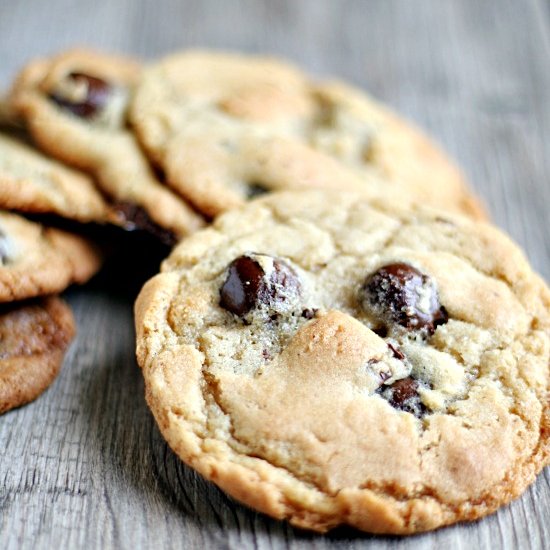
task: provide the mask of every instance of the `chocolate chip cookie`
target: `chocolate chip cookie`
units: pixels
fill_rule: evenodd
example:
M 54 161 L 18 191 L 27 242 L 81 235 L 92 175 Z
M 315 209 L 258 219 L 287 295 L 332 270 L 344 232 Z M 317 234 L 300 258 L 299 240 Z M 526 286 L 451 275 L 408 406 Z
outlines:
M 65 352 L 75 333 L 74 320 L 70 309 L 59 297 L 48 297 L 32 301 L 15 304 L 1 304 L 0 309 L 0 339 L 2 352 L 0 356 L 0 414 L 34 400 L 51 384 L 58 374 L 62 364 Z
M 143 155 L 134 137 L 126 127 L 126 110 L 129 98 L 140 72 L 140 67 L 130 60 L 88 51 L 74 50 L 51 58 L 32 61 L 20 74 L 11 93 L 12 109 L 23 118 L 35 140 L 45 151 L 67 163 L 92 173 L 103 190 L 112 200 L 119 216 L 129 227 L 138 226 L 155 233 L 168 243 L 172 243 L 203 225 L 202 219 L 180 198 L 159 182 Z
M 26 145 L 10 137 L 0 134 L 0 208 L 32 213 L 52 214 L 81 222 L 91 222 L 104 223 L 110 220 L 110 208 L 87 175 L 74 171 L 55 161 L 42 155 Z
M 145 70 L 130 107 L 130 118 L 143 145 L 154 161 L 164 170 L 169 184 L 203 212 L 211 216 L 240 205 L 248 199 L 270 191 L 296 187 L 350 189 L 391 198 L 408 196 L 425 203 L 478 218 L 484 216 L 482 208 L 469 190 L 458 170 L 424 135 L 363 93 L 344 84 L 333 82 L 313 82 L 294 67 L 274 59 L 221 53 L 193 51 L 169 56 Z
M 549 346 L 550 338 L 550 290 L 532 271 L 520 250 L 501 231 L 483 223 L 421 207 L 404 208 L 345 192 L 302 191 L 273 194 L 219 217 L 213 225 L 181 243 L 163 265 L 162 272 L 145 285 L 136 303 L 137 355 L 145 380 L 147 401 L 166 440 L 182 460 L 236 498 L 254 508 L 300 527 L 323 531 L 344 523 L 374 533 L 414 533 L 484 516 L 518 496 L 550 460 Z
M 101 254 L 94 244 L 82 237 L 56 229 L 46 227 L 27 220 L 16 214 L 0 211 L 0 302 L 9 302 L 42 295 L 61 292 L 72 283 L 83 283 L 96 273 L 101 265 Z

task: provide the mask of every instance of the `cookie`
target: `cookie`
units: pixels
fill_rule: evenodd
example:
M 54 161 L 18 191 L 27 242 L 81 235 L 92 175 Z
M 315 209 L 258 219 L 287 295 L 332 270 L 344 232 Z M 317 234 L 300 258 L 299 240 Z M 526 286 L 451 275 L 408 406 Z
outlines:
M 101 265 L 101 256 L 97 248 L 85 238 L 60 230 L 46 227 L 27 220 L 16 214 L 0 211 L 0 302 L 9 302 L 42 295 L 61 292 L 72 283 L 84 283 L 97 272 Z
M 31 213 L 52 214 L 80 222 L 106 223 L 111 218 L 109 206 L 87 175 L 74 171 L 55 161 L 42 155 L 26 145 L 10 137 L 0 134 L 0 208 Z
M 162 272 L 147 283 L 136 302 L 137 356 L 145 380 L 147 401 L 166 440 L 182 460 L 237 499 L 258 510 L 303 528 L 325 531 L 343 523 L 373 533 L 414 533 L 484 516 L 519 495 L 550 460 L 549 353 L 550 328 L 550 292 L 515 245 L 499 231 L 489 225 L 418 206 L 403 209 L 353 193 L 307 191 L 273 194 L 219 217 L 212 226 L 180 244 L 162 266 Z
M 13 119 L 8 100 L 4 97 L 0 95 L 0 127 L 11 127 L 13 123 Z
M 159 182 L 142 153 L 134 137 L 126 127 L 126 110 L 129 97 L 140 73 L 139 65 L 130 60 L 79 49 L 50 58 L 33 61 L 21 72 L 12 89 L 11 102 L 13 108 L 25 121 L 34 139 L 49 154 L 69 164 L 92 173 L 103 191 L 114 201 L 114 208 L 122 220 L 130 227 L 137 226 L 155 233 L 170 244 L 203 225 L 202 219 L 180 198 Z
M 356 190 L 372 195 L 384 195 L 389 200 L 404 196 L 415 198 L 421 203 L 436 206 L 478 218 L 484 217 L 483 210 L 468 188 L 458 170 L 445 155 L 420 132 L 363 93 L 344 84 L 335 82 L 313 82 L 292 66 L 273 59 L 232 54 L 193 51 L 167 57 L 144 71 L 130 108 L 130 119 L 143 145 L 154 161 L 165 171 L 169 185 L 210 217 L 240 205 L 249 198 L 271 191 L 296 187 L 307 188 L 313 187 Z
M 74 320 L 70 309 L 59 297 L 49 297 L 29 302 L 14 304 L 4 304 L 0 306 L 0 340 L 2 344 L 2 353 L 0 359 L 0 414 L 34 400 L 50 385 L 57 376 L 61 367 L 65 352 L 75 333 Z

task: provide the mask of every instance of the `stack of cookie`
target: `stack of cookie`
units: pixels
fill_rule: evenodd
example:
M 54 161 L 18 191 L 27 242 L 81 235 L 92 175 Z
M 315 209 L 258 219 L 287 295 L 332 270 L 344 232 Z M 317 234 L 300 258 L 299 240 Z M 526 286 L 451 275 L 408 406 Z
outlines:
M 10 210 L 22 212 L 49 212 L 72 216 L 79 220 L 103 217 L 106 212 L 103 202 L 88 179 L 44 157 L 13 139 L 0 135 L 0 338 L 2 345 L 0 360 L 0 413 L 29 402 L 42 393 L 55 378 L 60 369 L 65 351 L 75 332 L 74 321 L 69 307 L 56 295 L 72 283 L 84 283 L 101 267 L 101 255 L 96 245 L 81 236 L 33 222 Z
M 165 438 L 183 461 L 248 506 L 303 527 L 323 532 L 343 523 L 375 533 L 413 533 L 488 514 L 520 494 L 550 460 L 550 290 L 529 266 L 521 251 L 500 231 L 483 221 L 486 215 L 456 169 L 422 134 L 360 92 L 339 82 L 314 82 L 293 67 L 272 59 L 202 52 L 176 54 L 142 70 L 131 61 L 77 51 L 30 64 L 14 85 L 9 108 L 24 121 L 37 143 L 51 155 L 90 173 L 120 224 L 138 224 L 170 243 L 180 241 L 155 277 L 143 287 L 136 304 L 137 356 L 144 375 L 147 401 Z
M 202 218 L 184 201 L 162 185 L 141 153 L 136 141 L 126 128 L 125 115 L 130 90 L 139 73 L 139 66 L 132 61 L 74 51 L 55 59 L 35 61 L 23 71 L 14 86 L 12 95 L 1 110 L 0 157 L 0 220 L 0 250 L 2 265 L 0 272 L 0 302 L 5 303 L 0 322 L 1 332 L 7 334 L 0 366 L 0 413 L 36 398 L 57 376 L 66 349 L 74 334 L 74 323 L 69 307 L 58 298 L 19 302 L 62 292 L 70 283 L 84 283 L 100 268 L 101 257 L 98 247 L 81 233 L 89 233 L 90 225 L 98 226 L 115 225 L 131 230 L 138 228 L 153 234 L 163 243 L 171 245 L 203 224 Z M 39 146 L 53 157 L 89 173 L 77 171 L 32 149 L 12 126 L 25 122 Z M 48 226 L 44 223 L 71 227 L 72 233 Z M 114 87 L 111 95 L 107 81 Z

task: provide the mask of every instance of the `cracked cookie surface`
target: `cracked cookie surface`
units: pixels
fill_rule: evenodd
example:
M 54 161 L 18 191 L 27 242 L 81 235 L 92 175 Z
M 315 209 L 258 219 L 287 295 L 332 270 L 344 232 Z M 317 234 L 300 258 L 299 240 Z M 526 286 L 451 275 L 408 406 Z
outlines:
M 519 249 L 503 234 L 489 225 L 423 208 L 401 209 L 351 193 L 309 191 L 274 194 L 218 218 L 212 226 L 181 243 L 164 263 L 161 272 L 145 285 L 136 303 L 137 357 L 144 374 L 147 401 L 165 438 L 183 460 L 239 500 L 259 510 L 302 527 L 323 531 L 344 523 L 376 533 L 413 533 L 483 516 L 519 495 L 549 461 L 550 414 L 548 397 L 549 383 L 550 294 L 544 282 L 533 273 Z
M 55 296 L 16 304 L 0 304 L 0 340 L 1 344 L 0 363 L 0 414 L 34 400 L 53 382 L 60 370 L 66 350 L 75 334 L 75 327 L 71 309 L 59 298 Z
M 121 224 L 131 228 L 138 225 L 158 236 L 170 245 L 202 226 L 204 221 L 186 202 L 161 183 L 149 165 L 126 123 L 127 103 L 141 71 L 138 64 L 131 60 L 84 50 L 74 50 L 51 58 L 32 61 L 19 75 L 13 87 L 10 97 L 11 109 L 23 118 L 31 134 L 40 147 L 53 156 L 69 164 L 92 173 L 101 189 L 113 203 Z
M 0 211 L 0 302 L 9 302 L 42 295 L 61 292 L 72 283 L 84 283 L 94 275 L 101 266 L 102 258 L 96 246 L 83 237 L 29 221 L 16 214 Z
M 477 217 L 484 217 L 483 212 L 456 168 L 424 135 L 363 93 L 342 83 L 332 82 L 313 82 L 292 66 L 274 59 L 212 52 L 191 51 L 170 56 L 146 69 L 130 106 L 130 119 L 142 143 L 154 161 L 164 169 L 169 184 L 206 214 L 212 216 L 241 204 L 250 198 L 266 192 L 294 187 L 310 187 L 359 190 L 369 195 L 410 196 L 420 202 Z

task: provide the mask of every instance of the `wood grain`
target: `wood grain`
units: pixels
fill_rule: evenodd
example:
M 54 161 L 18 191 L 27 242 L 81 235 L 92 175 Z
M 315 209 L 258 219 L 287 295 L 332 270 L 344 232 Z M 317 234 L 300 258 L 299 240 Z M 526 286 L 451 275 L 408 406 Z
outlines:
M 485 2 L 477 0 L 286 0 L 170 1 L 122 0 L 111 2 L 56 0 L 0 1 L 0 87 L 6 87 L 24 60 L 80 43 L 151 58 L 179 48 L 201 46 L 273 53 L 290 57 L 314 73 L 336 75 L 362 85 L 433 133 L 463 166 L 497 222 L 521 244 L 537 270 L 550 280 L 550 183 L 550 7 L 542 0 Z M 142 277 L 128 261 L 124 272 L 116 261 L 97 282 L 68 294 L 79 324 L 79 335 L 68 356 L 61 377 L 43 397 L 31 405 L 0 417 L 0 547 L 5 548 L 317 548 L 468 548 L 550 549 L 550 473 L 548 468 L 522 498 L 483 521 L 405 539 L 367 536 L 343 529 L 323 537 L 301 532 L 241 507 L 180 463 L 162 440 L 144 403 L 142 379 L 133 356 L 132 302 Z

